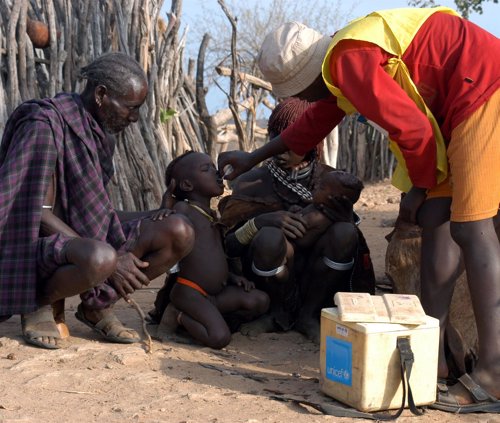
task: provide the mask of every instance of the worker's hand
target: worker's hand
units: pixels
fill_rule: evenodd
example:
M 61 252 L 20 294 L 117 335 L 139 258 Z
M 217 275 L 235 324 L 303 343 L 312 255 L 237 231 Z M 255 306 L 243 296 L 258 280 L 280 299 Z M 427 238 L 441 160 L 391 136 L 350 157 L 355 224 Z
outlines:
M 412 187 L 408 193 L 402 195 L 398 219 L 402 220 L 404 222 L 412 224 L 417 224 L 417 213 L 419 209 L 424 202 L 426 198 L 426 189 L 424 188 Z
M 275 212 L 265 213 L 256 217 L 254 221 L 258 229 L 267 226 L 275 227 L 281 229 L 287 238 L 293 239 L 302 238 L 306 232 L 306 223 L 303 217 L 298 214 L 287 211 L 277 211 Z
M 232 151 L 224 152 L 220 153 L 218 157 L 218 168 L 220 173 L 224 179 L 231 180 L 251 169 L 254 165 L 251 157 L 251 153 L 236 150 Z
M 118 256 L 117 266 L 115 271 L 109 278 L 110 283 L 122 298 L 128 299 L 128 295 L 145 286 L 149 285 L 150 281 L 148 277 L 143 273 L 141 269 L 146 269 L 150 264 L 139 259 L 131 252 L 127 252 Z

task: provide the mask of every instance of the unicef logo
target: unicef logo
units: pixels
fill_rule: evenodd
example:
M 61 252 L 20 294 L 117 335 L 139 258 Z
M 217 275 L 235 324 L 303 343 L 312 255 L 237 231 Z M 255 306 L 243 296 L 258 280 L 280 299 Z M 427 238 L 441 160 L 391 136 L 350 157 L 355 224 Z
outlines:
M 350 342 L 327 336 L 326 339 L 325 364 L 325 369 L 326 377 L 331 380 L 348 386 L 352 386 L 352 345 Z
M 349 370 L 343 368 L 337 369 L 333 367 L 327 369 L 327 374 L 337 379 L 350 380 L 351 376 L 351 374 Z

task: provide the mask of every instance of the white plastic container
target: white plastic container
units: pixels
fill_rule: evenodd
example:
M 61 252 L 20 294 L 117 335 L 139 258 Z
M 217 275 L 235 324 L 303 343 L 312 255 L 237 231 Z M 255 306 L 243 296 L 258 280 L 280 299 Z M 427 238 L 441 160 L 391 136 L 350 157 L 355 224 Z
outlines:
M 427 315 L 427 323 L 413 326 L 390 323 L 350 323 L 340 321 L 336 308 L 324 308 L 321 315 L 320 386 L 322 391 L 329 396 L 362 411 L 367 412 L 400 408 L 403 394 L 402 389 L 399 352 L 397 346 L 397 337 L 408 337 L 415 360 L 411 371 L 410 384 L 416 406 L 434 403 L 436 396 L 437 369 L 439 334 L 439 321 Z

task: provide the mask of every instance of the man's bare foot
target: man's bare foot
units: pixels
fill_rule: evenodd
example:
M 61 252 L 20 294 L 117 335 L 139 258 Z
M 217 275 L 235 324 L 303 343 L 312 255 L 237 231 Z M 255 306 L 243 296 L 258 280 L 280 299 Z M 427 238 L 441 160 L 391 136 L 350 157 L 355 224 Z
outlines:
M 178 318 L 180 311 L 171 303 L 169 303 L 165 310 L 163 314 L 160 322 L 158 326 L 157 336 L 161 341 L 171 339 L 179 326 Z
M 318 320 L 313 318 L 309 318 L 299 317 L 294 327 L 295 330 L 304 335 L 310 340 L 318 345 L 320 342 L 320 324 Z
M 122 323 L 116 317 L 111 307 L 106 309 L 98 310 L 91 310 L 87 309 L 81 304 L 80 304 L 75 315 L 76 318 L 100 334 L 106 339 L 111 342 L 122 343 L 134 343 L 140 341 L 140 336 L 135 330 L 124 327 Z
M 60 339 L 65 339 L 70 336 L 69 329 L 65 321 L 65 299 L 61 299 L 52 304 L 52 308 L 54 319 L 60 335 Z
M 163 342 L 175 342 L 180 344 L 193 345 L 200 345 L 197 341 L 190 337 L 187 332 L 183 334 L 179 321 L 181 312 L 171 303 L 169 303 L 164 312 L 161 320 L 158 326 L 156 338 Z M 177 329 L 181 329 L 180 333 Z
M 241 325 L 240 329 L 240 333 L 246 336 L 258 336 L 259 334 L 272 332 L 278 330 L 278 328 L 275 323 L 273 316 L 266 314 L 255 320 Z

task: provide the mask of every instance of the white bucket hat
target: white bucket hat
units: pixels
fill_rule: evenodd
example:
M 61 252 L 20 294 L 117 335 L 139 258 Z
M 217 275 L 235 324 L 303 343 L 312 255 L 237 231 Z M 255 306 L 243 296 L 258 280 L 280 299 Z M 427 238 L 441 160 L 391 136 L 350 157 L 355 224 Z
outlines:
M 323 60 L 327 52 L 332 37 L 324 35 L 298 22 L 288 22 L 266 36 L 263 42 L 257 59 L 260 70 L 265 77 L 272 85 L 272 89 L 275 95 L 283 98 L 296 95 L 312 84 L 320 74 Z

